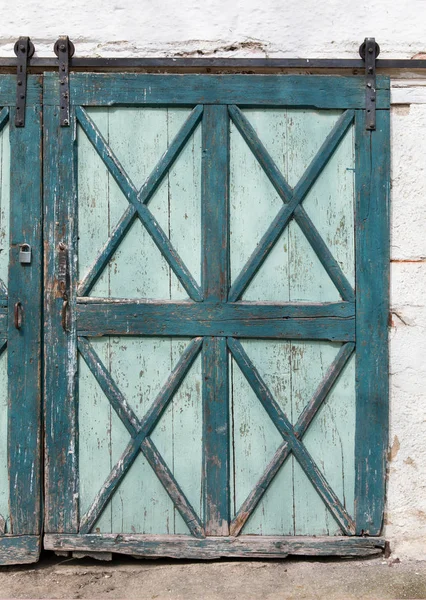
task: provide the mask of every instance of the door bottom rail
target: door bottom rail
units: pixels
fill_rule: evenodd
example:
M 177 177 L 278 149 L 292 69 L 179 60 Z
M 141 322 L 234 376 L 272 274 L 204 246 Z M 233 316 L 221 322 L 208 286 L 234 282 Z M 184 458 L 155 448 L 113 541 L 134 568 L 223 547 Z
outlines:
M 97 553 L 116 553 L 146 557 L 160 557 L 198 559 L 214 559 L 223 557 L 284 558 L 290 555 L 307 556 L 368 556 L 382 554 L 385 548 L 385 539 L 381 537 L 343 537 L 271 536 L 262 536 L 248 535 L 236 537 L 207 537 L 202 540 L 186 535 L 102 534 L 65 534 L 45 534 L 44 539 L 44 549 L 60 552 L 71 551 Z

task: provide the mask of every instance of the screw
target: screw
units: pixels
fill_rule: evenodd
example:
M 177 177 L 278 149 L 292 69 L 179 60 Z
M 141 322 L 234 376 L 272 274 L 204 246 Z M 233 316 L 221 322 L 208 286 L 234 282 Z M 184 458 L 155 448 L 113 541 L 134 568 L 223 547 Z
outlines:
M 63 71 L 65 71 L 65 67 L 63 64 L 61 67 L 62 72 Z
M 368 73 L 371 73 L 369 74 L 373 73 L 373 68 L 371 67 L 368 68 Z
M 22 93 L 20 96 L 21 99 L 24 99 L 25 97 L 24 93 L 23 95 Z
M 367 83 L 367 87 L 370 88 L 372 87 L 372 84 L 371 83 Z
M 370 47 L 368 51 L 370 54 L 373 53 L 373 48 Z
M 60 84 L 63 85 L 65 84 L 65 81 L 61 81 Z
M 374 129 L 374 124 L 372 121 L 370 124 L 370 128 L 373 129 Z
M 21 126 L 23 125 L 23 120 L 21 119 L 18 120 L 18 125 Z
M 20 45 L 20 50 L 23 52 L 25 52 L 25 46 L 24 45 Z
M 59 47 L 62 52 L 65 52 L 66 48 L 65 44 L 61 44 Z
M 22 82 L 20 79 L 18 82 L 18 86 L 22 86 Z
M 68 119 L 64 119 L 63 122 L 63 124 L 67 126 L 68 124 L 69 126 L 69 121 Z

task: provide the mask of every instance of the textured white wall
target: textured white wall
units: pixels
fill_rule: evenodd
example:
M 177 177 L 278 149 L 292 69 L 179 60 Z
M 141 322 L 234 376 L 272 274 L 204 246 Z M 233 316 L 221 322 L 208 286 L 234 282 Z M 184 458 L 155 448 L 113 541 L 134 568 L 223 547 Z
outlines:
M 123 56 L 189 56 L 350 57 L 356 58 L 360 42 L 367 36 L 375 36 L 382 48 L 382 57 L 409 58 L 426 52 L 426 0 L 355 2 L 351 0 L 261 0 L 205 0 L 201 4 L 190 0 L 139 1 L 129 0 L 43 0 L 29 0 L 24 3 L 15 2 L 3 7 L 0 23 L 0 56 L 13 55 L 13 44 L 19 35 L 30 35 L 40 55 L 48 55 L 58 35 L 68 34 L 76 45 L 78 55 Z M 418 76 L 408 84 L 397 77 L 393 80 L 392 101 L 392 273 L 391 298 L 393 315 L 391 333 L 391 415 L 389 479 L 386 533 L 396 556 L 426 559 L 426 160 L 426 72 L 423 80 Z

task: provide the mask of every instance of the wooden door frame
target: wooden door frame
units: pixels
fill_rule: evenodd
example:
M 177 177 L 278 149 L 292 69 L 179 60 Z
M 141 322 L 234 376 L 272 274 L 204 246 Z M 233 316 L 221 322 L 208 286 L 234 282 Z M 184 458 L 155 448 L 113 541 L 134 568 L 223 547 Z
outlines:
M 385 543 L 381 536 L 385 495 L 385 474 L 388 431 L 388 362 L 387 335 L 389 262 L 389 78 L 377 77 L 377 131 L 365 131 L 365 79 L 361 77 L 262 75 L 163 75 L 78 73 L 70 75 L 71 127 L 59 127 L 59 83 L 55 74 L 46 74 L 44 92 L 45 152 L 45 276 L 46 286 L 45 309 L 46 453 L 46 489 L 45 547 L 54 550 L 103 551 L 145 555 L 203 558 L 222 556 L 284 556 L 288 554 L 332 554 L 363 555 L 381 552 Z M 357 346 L 356 370 L 356 476 L 354 530 L 349 537 L 228 536 L 221 524 L 229 521 L 228 503 L 222 487 L 228 466 L 207 473 L 207 486 L 212 495 L 214 509 L 207 508 L 204 525 L 211 536 L 201 539 L 184 536 L 161 536 L 79 533 L 78 486 L 78 434 L 76 388 L 77 331 L 74 318 L 70 319 L 67 332 L 63 327 L 64 299 L 71 315 L 90 311 L 90 303 L 83 306 L 77 302 L 75 286 L 69 285 L 66 300 L 58 276 L 59 252 L 61 247 L 71 283 L 77 280 L 76 265 L 67 251 L 77 243 L 76 166 L 73 151 L 76 141 L 76 106 L 152 106 L 194 106 L 205 105 L 207 126 L 202 135 L 209 137 L 209 123 L 228 105 L 259 107 L 307 107 L 352 111 L 355 124 L 356 272 L 355 334 Z M 214 226 L 206 229 L 203 245 L 208 248 L 227 232 L 207 201 L 216 188 L 227 189 L 226 166 L 218 178 L 204 169 L 207 193 L 204 219 L 211 219 Z M 221 270 L 209 262 L 212 254 L 204 250 L 202 292 L 220 300 L 227 277 L 227 257 L 222 257 Z M 225 350 L 220 335 L 207 344 L 206 355 L 220 356 Z M 212 142 L 211 150 L 218 162 L 226 160 L 226 144 L 216 145 Z M 213 449 L 228 442 L 226 436 L 207 440 Z M 220 373 L 212 379 L 216 389 L 222 388 Z M 209 396 L 209 387 L 205 385 L 204 396 Z M 223 140 L 227 136 L 224 119 Z M 218 414 L 208 414 L 214 420 Z
M 41 330 L 42 294 L 42 77 L 30 75 L 27 80 L 27 93 L 25 119 L 25 127 L 15 127 L 16 99 L 16 76 L 0 74 L 0 130 L 9 122 L 10 148 L 10 216 L 9 271 L 6 294 L 1 293 L 0 322 L 0 335 L 2 351 L 7 347 L 8 355 L 8 451 L 10 530 L 0 538 L 0 565 L 37 562 L 40 553 L 41 529 L 41 402 L 42 395 L 41 382 L 42 341 Z M 20 245 L 24 243 L 31 245 L 31 265 L 22 265 L 19 261 Z M 22 325 L 18 330 L 15 325 L 15 308 L 18 302 L 22 308 Z

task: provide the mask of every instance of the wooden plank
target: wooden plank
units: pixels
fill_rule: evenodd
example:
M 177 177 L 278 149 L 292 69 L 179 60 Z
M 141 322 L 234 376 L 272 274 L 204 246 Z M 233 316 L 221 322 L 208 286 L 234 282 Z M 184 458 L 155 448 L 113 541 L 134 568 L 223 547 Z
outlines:
M 296 339 L 327 339 L 337 341 L 354 341 L 355 323 L 353 314 L 354 306 L 349 303 L 333 303 L 321 305 L 294 304 L 272 305 L 249 303 L 208 304 L 190 303 L 142 303 L 134 301 L 104 302 L 98 300 L 95 302 L 79 303 L 77 309 L 77 318 L 79 335 L 86 336 L 112 335 L 181 336 L 225 336 L 279 339 L 283 338 Z
M 230 509 L 229 466 L 229 399 L 228 362 L 226 338 L 222 337 L 205 337 L 202 356 L 203 364 L 203 475 L 204 497 L 204 520 L 206 535 L 229 536 Z
M 279 432 L 288 443 L 295 457 L 338 524 L 347 535 L 355 533 L 355 525 L 345 509 L 340 502 L 304 446 L 298 439 L 290 422 L 273 397 L 239 342 L 230 337 L 227 342 L 232 354 L 241 370 Z
M 127 73 L 113 74 L 73 73 L 71 77 L 71 103 L 79 105 L 105 106 L 124 105 L 163 105 L 230 104 L 245 106 L 310 106 L 318 108 L 353 109 L 365 107 L 365 79 L 362 75 L 358 77 L 285 75 L 168 75 Z M 389 101 L 389 77 L 377 76 L 377 108 L 387 108 Z M 59 96 L 59 83 L 52 77 L 52 83 L 47 89 L 44 98 L 45 105 L 57 105 Z
M 283 558 L 289 555 L 304 556 L 366 556 L 382 554 L 385 546 L 385 538 L 353 537 L 342 537 L 334 536 L 329 538 L 301 536 L 250 536 L 228 537 L 209 537 L 204 539 L 188 538 L 188 536 L 153 536 L 117 534 L 91 535 L 77 535 L 49 534 L 44 536 L 44 547 L 49 550 L 61 551 L 68 550 L 113 552 L 131 555 L 152 556 L 166 556 L 171 558 L 210 559 L 224 557 Z
M 79 523 L 78 512 L 78 449 L 77 418 L 78 410 L 76 388 L 77 354 L 75 320 L 70 318 L 70 331 L 65 333 L 61 323 L 63 300 L 58 284 L 58 246 L 62 241 L 69 248 L 77 248 L 76 168 L 74 152 L 76 144 L 76 128 L 75 117 L 71 110 L 71 126 L 59 128 L 59 112 L 53 106 L 44 108 L 44 189 L 45 211 L 44 237 L 45 243 L 44 266 L 45 288 L 44 323 L 45 338 L 44 353 L 44 371 L 46 396 L 45 407 L 45 449 L 47 457 L 45 467 L 45 530 L 57 532 L 77 532 Z M 75 261 L 69 259 L 69 299 L 70 315 L 74 314 L 75 292 L 77 277 Z
M 307 404 L 298 419 L 294 428 L 295 435 L 298 439 L 302 439 L 312 421 L 334 385 L 338 377 L 354 351 L 355 346 L 351 343 L 346 343 L 341 349 L 328 370 L 325 377 L 315 392 L 315 394 Z M 240 508 L 237 514 L 233 520 L 230 527 L 230 534 L 236 536 L 239 534 L 273 480 L 291 452 L 291 447 L 285 440 L 280 446 L 260 479 Z
M 284 204 L 264 235 L 255 250 L 234 282 L 229 294 L 229 300 L 234 301 L 239 299 L 265 260 L 293 216 L 297 222 L 303 229 L 323 265 L 338 288 L 344 300 L 353 301 L 354 295 L 350 285 L 340 268 L 302 207 L 301 203 L 321 173 L 342 139 L 345 135 L 354 118 L 354 111 L 346 111 L 339 119 L 293 190 L 288 184 L 247 119 L 237 107 L 231 106 L 229 110 L 231 116 L 238 129 L 262 167 Z
M 0 250 L 0 296 L 2 297 L 1 306 L 7 306 L 7 289 L 5 284 L 8 279 L 9 257 L 10 223 L 10 158 L 11 151 L 10 144 L 10 128 L 8 124 L 9 118 L 3 122 L 3 127 L 0 138 Z
M 390 150 L 389 112 L 378 112 L 376 131 L 368 133 L 362 124 L 363 112 L 356 113 L 356 186 L 357 194 L 356 217 L 356 263 L 357 281 L 356 286 L 357 302 L 356 407 L 356 479 L 355 496 L 357 532 L 377 536 L 382 530 L 385 498 L 389 411 L 388 402 L 388 341 L 387 325 L 389 306 L 389 206 Z
M 200 289 L 163 230 L 145 204 L 141 203 L 138 198 L 138 193 L 134 185 L 95 124 L 82 107 L 77 107 L 76 112 L 79 123 L 128 201 L 133 205 L 142 223 L 158 248 L 192 299 L 200 301 L 202 297 Z
M 41 105 L 26 105 L 26 128 L 15 128 L 13 117 L 10 122 L 11 164 L 11 191 L 9 273 L 8 286 L 9 313 L 8 320 L 8 382 L 9 388 L 8 415 L 10 532 L 21 535 L 35 535 L 40 533 L 41 519 L 41 345 L 42 233 L 41 226 L 42 220 Z M 31 264 L 23 267 L 19 262 L 20 245 L 27 242 L 32 248 Z M 21 329 L 17 329 L 14 324 L 14 307 L 20 301 L 23 312 Z
M 41 537 L 38 535 L 20 535 L 18 536 L 4 536 L 0 537 L 0 566 L 13 565 L 28 564 L 37 562 L 39 559 L 41 543 Z
M 0 91 L 1 105 L 4 106 L 6 105 L 12 107 L 16 106 L 16 75 L 2 74 L 0 81 Z M 26 106 L 41 105 L 42 80 L 42 75 L 27 75 L 26 100 Z
M 206 106 L 203 119 L 202 162 L 202 246 L 203 250 L 202 269 L 202 281 L 204 298 L 209 302 L 226 302 L 228 294 L 229 278 L 229 143 L 229 123 L 227 106 Z

